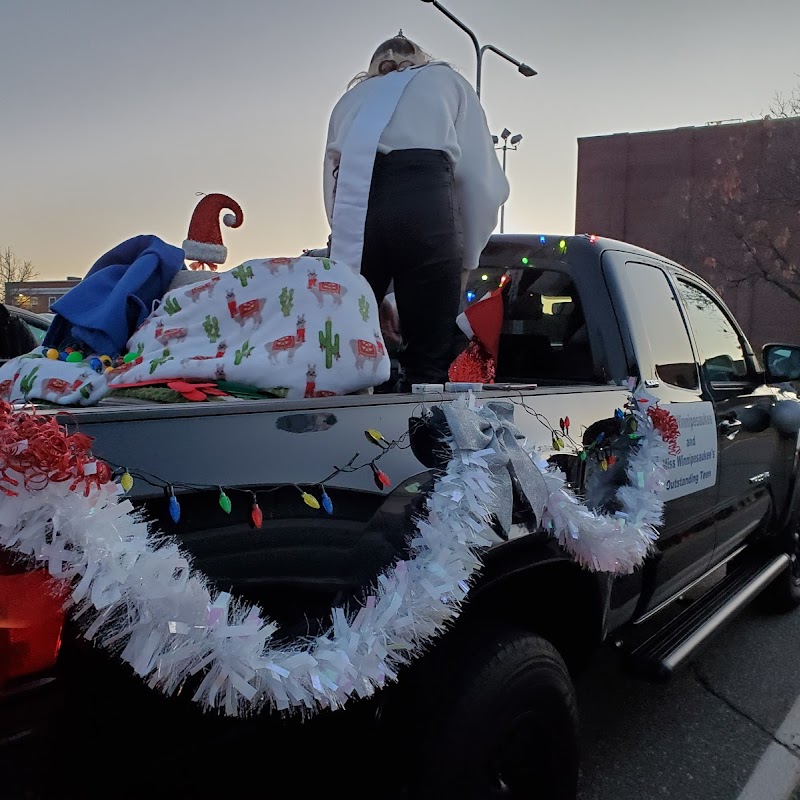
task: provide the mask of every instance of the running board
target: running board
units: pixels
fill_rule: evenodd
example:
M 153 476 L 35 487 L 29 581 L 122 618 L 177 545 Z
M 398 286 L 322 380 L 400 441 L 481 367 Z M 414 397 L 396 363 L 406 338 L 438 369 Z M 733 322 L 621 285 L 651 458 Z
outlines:
M 634 645 L 625 655 L 625 667 L 639 676 L 654 680 L 667 680 L 676 667 L 690 656 L 695 649 L 742 609 L 790 564 L 790 556 L 783 554 L 769 561 L 741 565 L 650 637 Z

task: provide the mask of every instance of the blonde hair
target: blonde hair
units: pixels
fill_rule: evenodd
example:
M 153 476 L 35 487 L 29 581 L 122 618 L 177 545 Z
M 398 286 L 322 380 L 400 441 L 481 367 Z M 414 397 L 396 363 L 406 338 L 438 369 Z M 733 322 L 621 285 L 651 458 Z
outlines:
M 367 70 L 355 76 L 349 84 L 348 89 L 367 79 L 381 76 L 397 70 L 427 64 L 432 60 L 431 56 L 415 43 L 403 35 L 401 31 L 398 35 L 387 40 L 380 44 L 371 57 L 370 64 Z

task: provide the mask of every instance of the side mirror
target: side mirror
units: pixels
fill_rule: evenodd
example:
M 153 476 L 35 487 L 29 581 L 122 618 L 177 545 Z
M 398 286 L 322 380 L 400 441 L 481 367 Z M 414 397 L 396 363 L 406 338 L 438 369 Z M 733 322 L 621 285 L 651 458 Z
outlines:
M 766 383 L 780 383 L 796 381 L 800 381 L 800 345 L 778 344 L 768 344 L 762 349 L 765 372 Z

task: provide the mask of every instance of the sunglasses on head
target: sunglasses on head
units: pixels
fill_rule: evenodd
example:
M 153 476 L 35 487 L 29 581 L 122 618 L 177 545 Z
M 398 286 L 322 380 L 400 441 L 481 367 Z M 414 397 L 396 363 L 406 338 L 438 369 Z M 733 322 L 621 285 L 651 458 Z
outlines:
M 405 60 L 398 63 L 393 60 L 384 60 L 379 63 L 378 70 L 379 74 L 384 75 L 394 71 L 403 70 L 414 66 L 413 61 Z

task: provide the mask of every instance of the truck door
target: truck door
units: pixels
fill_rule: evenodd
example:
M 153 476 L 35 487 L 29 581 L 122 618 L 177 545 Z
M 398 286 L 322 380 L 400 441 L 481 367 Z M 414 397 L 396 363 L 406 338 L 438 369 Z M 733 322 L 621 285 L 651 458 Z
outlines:
M 718 469 L 716 511 L 716 545 L 713 558 L 716 563 L 726 557 L 751 534 L 757 531 L 770 512 L 770 468 L 781 448 L 777 432 L 769 423 L 769 411 L 775 397 L 758 374 L 750 346 L 720 301 L 705 287 L 685 276 L 678 276 L 677 283 L 693 332 L 700 359 L 702 380 L 714 403 L 718 434 Z
M 689 330 L 676 288 L 667 270 L 658 262 L 620 252 L 607 251 L 603 256 L 604 271 L 620 320 L 632 375 L 638 373 L 652 394 L 665 403 L 697 403 L 705 400 Z M 641 579 L 641 595 L 635 611 L 640 614 L 670 598 L 709 568 L 714 549 L 715 535 L 714 507 L 717 499 L 716 485 L 709 485 L 667 501 L 664 521 L 654 556 L 645 563 Z M 626 597 L 625 580 L 615 585 L 612 601 L 621 608 L 631 599 Z

